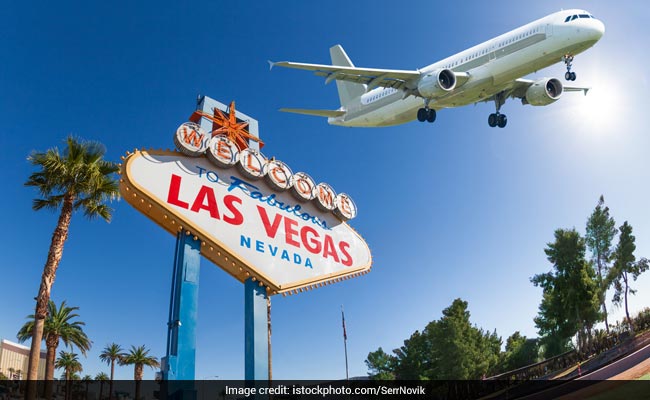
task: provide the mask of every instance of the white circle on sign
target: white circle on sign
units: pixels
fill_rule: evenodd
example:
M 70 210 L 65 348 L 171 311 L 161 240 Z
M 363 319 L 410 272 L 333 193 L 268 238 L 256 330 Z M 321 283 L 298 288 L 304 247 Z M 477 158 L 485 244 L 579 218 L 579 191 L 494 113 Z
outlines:
M 291 170 L 284 162 L 277 160 L 269 160 L 263 169 L 265 169 L 264 174 L 265 180 L 274 190 L 283 191 L 289 189 L 291 186 L 291 179 L 293 174 Z
M 335 192 L 329 184 L 325 183 L 319 183 L 315 189 L 315 197 L 314 202 L 318 208 L 324 211 L 333 211 L 336 207 L 335 200 L 336 196 Z
M 254 180 L 263 177 L 265 172 L 264 166 L 266 165 L 267 161 L 266 157 L 256 150 L 250 148 L 246 148 L 239 153 L 239 161 L 237 164 L 239 171 L 248 178 Z
M 185 122 L 179 126 L 174 136 L 174 141 L 176 148 L 184 154 L 194 157 L 200 156 L 206 152 L 210 138 L 198 124 L 193 122 Z
M 236 144 L 225 135 L 215 135 L 210 139 L 207 151 L 206 153 L 209 160 L 216 165 L 223 168 L 229 168 L 235 165 L 239 158 L 240 151 Z
M 335 201 L 335 205 L 334 214 L 340 218 L 345 221 L 350 220 L 356 217 L 357 213 L 357 208 L 355 204 L 350 196 L 344 193 L 341 193 L 336 196 Z
M 291 192 L 294 197 L 300 201 L 304 202 L 313 200 L 316 195 L 315 191 L 316 187 L 315 181 L 307 174 L 303 172 L 296 172 L 291 178 Z

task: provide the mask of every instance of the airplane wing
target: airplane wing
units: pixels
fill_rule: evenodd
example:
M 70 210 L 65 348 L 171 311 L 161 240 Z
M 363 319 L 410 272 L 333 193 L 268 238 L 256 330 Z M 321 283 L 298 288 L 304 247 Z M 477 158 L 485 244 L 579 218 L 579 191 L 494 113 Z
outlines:
M 413 89 L 417 86 L 417 82 L 421 76 L 420 71 L 364 68 L 341 66 L 288 62 L 269 62 L 271 69 L 275 66 L 313 71 L 315 75 L 327 78 L 325 83 L 329 83 L 333 80 L 341 80 L 355 83 L 368 85 L 368 90 L 378 87 L 401 89 Z
M 526 92 L 530 86 L 534 84 L 537 81 L 526 79 L 516 79 L 510 88 L 506 90 L 506 97 L 518 98 L 521 99 L 525 97 Z M 585 96 L 591 88 L 589 87 L 580 87 L 564 86 L 563 84 L 563 91 L 569 92 L 573 92 L 582 91 Z
M 538 81 L 526 79 L 516 79 L 509 84 L 501 93 L 501 104 L 503 104 L 507 98 L 515 98 L 524 100 L 526 96 L 526 92 L 531 85 Z M 585 96 L 591 88 L 589 87 L 584 87 L 564 86 L 563 84 L 563 92 L 583 92 Z M 479 101 L 480 102 L 490 102 L 494 101 L 494 97 L 490 96 Z
M 318 110 L 308 109 L 286 108 L 281 108 L 279 111 L 299 114 L 326 117 L 337 117 L 345 115 L 345 111 L 337 110 Z

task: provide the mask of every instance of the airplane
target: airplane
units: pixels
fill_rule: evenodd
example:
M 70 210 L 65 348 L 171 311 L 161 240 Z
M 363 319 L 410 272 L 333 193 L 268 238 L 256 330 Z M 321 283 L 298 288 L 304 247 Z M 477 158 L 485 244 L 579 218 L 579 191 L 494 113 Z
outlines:
M 566 65 L 565 79 L 573 82 L 577 74 L 571 70 L 574 57 L 593 46 L 603 36 L 605 28 L 603 23 L 585 10 L 572 9 L 553 13 L 430 65 L 416 70 L 398 70 L 355 67 L 340 44 L 330 48 L 332 65 L 269 61 L 271 69 L 275 66 L 313 71 L 315 75 L 327 78 L 326 83 L 336 81 L 341 106 L 336 110 L 319 110 L 292 108 L 283 108 L 279 111 L 326 117 L 331 125 L 354 127 L 374 127 L 398 125 L 415 120 L 434 122 L 438 110 L 483 102 L 493 101 L 497 112 L 489 114 L 488 123 L 490 127 L 506 127 L 508 117 L 500 112 L 507 98 L 519 98 L 524 105 L 545 106 L 558 100 L 564 92 L 582 91 L 586 95 L 590 88 L 566 86 L 557 78 L 523 79 L 523 77 L 561 61 Z

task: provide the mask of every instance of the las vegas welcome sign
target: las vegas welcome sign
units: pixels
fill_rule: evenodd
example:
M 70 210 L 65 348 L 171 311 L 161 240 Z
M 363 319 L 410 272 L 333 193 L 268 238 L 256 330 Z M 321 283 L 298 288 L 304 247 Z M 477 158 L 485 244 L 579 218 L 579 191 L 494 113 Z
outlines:
M 196 124 L 185 123 L 176 131 L 175 142 L 183 152 L 144 150 L 127 153 L 121 168 L 120 190 L 126 201 L 172 234 L 183 233 L 201 241 L 201 254 L 242 282 L 250 278 L 265 286 L 269 294 L 293 294 L 367 273 L 371 267 L 372 260 L 369 248 L 360 235 L 344 221 L 356 217 L 356 206 L 350 197 L 343 193 L 338 194 L 326 183 L 317 184 L 305 173 L 293 173 L 286 164 L 279 161 L 266 159 L 262 154 L 249 148 L 241 150 L 226 135 L 206 136 Z

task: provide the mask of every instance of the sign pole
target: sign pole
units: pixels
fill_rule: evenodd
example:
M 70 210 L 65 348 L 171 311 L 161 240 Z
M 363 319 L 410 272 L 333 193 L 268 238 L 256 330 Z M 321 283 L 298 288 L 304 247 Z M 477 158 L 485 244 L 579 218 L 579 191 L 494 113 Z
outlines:
M 250 277 L 245 282 L 245 380 L 249 381 L 256 380 L 269 380 L 268 355 L 268 326 L 267 297 L 266 288 L 260 285 Z
M 198 313 L 198 299 L 200 264 L 200 242 L 186 232 L 180 231 L 177 236 L 171 296 L 166 357 L 163 362 L 163 381 L 174 381 L 173 385 L 169 383 L 167 389 L 167 395 L 176 398 L 188 398 L 181 393 L 193 390 L 192 383 L 195 378 L 196 328 Z

